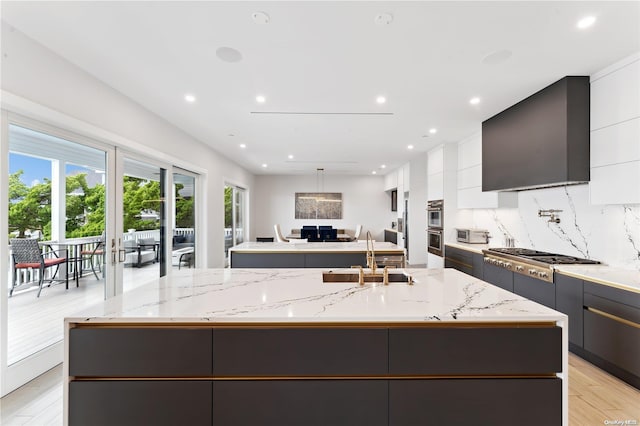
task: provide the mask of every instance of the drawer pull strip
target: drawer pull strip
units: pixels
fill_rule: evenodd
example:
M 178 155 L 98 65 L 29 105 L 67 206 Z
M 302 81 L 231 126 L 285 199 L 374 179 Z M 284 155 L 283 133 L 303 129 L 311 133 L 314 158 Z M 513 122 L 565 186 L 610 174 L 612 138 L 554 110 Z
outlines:
M 620 323 L 640 329 L 640 324 L 634 322 L 617 316 L 591 307 L 587 307 L 587 310 L 593 313 L 610 319 Z

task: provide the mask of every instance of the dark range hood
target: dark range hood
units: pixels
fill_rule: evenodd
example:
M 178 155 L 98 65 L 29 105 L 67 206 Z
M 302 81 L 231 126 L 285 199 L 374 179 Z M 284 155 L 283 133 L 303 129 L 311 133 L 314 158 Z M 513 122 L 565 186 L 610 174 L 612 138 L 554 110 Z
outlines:
M 590 177 L 589 150 L 590 85 L 588 76 L 567 76 L 492 117 L 482 123 L 482 191 L 512 191 L 589 182 Z

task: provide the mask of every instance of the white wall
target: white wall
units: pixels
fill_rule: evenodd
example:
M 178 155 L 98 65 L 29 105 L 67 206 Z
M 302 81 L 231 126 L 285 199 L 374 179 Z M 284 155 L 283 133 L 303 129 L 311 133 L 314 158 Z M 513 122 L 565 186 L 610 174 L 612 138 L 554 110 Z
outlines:
M 118 136 L 106 141 L 132 150 L 164 153 L 160 159 L 189 169 L 191 164 L 207 175 L 205 199 L 196 201 L 206 206 L 203 224 L 206 228 L 206 267 L 222 267 L 224 254 L 224 181 L 228 180 L 249 189 L 250 195 L 254 180 L 253 175 L 217 152 L 131 100 L 46 48 L 17 31 L 10 28 L 3 21 L 2 30 L 2 90 L 55 110 Z M 3 106 L 36 119 L 42 120 L 35 111 L 17 111 L 3 99 Z M 60 127 L 62 123 L 52 122 L 50 118 L 48 123 Z M 85 135 L 96 138 L 95 133 Z
M 265 176 L 256 177 L 253 194 L 254 205 L 251 240 L 258 236 L 274 236 L 273 224 L 279 223 L 285 235 L 290 233 L 292 228 L 300 228 L 304 225 L 331 225 L 335 228 L 346 229 L 352 233 L 358 224 L 363 224 L 362 239 L 369 230 L 376 241 L 384 241 L 383 228 L 391 226 L 391 222 L 395 220 L 395 212 L 391 212 L 390 195 L 384 191 L 384 177 L 370 176 L 325 175 L 323 189 L 318 189 L 316 176 Z M 343 220 L 311 220 L 294 219 L 295 192 L 342 192 L 343 208 Z

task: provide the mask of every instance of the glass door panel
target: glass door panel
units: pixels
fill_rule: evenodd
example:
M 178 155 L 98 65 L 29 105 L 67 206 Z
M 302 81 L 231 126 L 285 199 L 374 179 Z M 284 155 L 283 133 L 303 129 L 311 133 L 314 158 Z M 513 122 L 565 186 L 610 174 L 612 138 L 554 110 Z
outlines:
M 246 189 L 227 184 L 224 189 L 225 223 L 224 236 L 225 262 L 225 266 L 229 264 L 228 255 L 229 248 L 239 244 L 245 241 L 246 228 L 245 221 L 246 199 Z
M 105 208 L 107 151 L 11 123 L 8 127 L 9 141 L 9 205 L 8 224 L 10 247 L 6 294 L 10 292 L 7 302 L 7 329 L 6 362 L 10 366 L 61 342 L 63 338 L 63 318 L 104 299 L 106 277 L 111 273 L 104 263 Z M 46 268 L 43 275 L 38 269 L 17 261 L 23 253 L 18 253 L 24 239 L 38 240 L 34 256 L 59 263 L 55 266 Z
M 122 291 L 126 292 L 138 287 L 155 278 L 165 275 L 164 243 L 165 215 L 165 189 L 166 169 L 150 163 L 127 157 L 123 157 L 123 171 L 122 184 L 123 188 L 122 203 L 122 225 L 123 231 L 120 248 L 120 262 L 124 264 L 123 272 Z
M 174 211 L 172 217 L 172 233 L 173 237 L 171 262 L 174 269 L 179 269 L 183 267 L 195 267 L 196 224 L 195 217 L 195 188 L 196 178 L 186 172 L 179 172 L 175 171 L 173 174 L 173 181 Z

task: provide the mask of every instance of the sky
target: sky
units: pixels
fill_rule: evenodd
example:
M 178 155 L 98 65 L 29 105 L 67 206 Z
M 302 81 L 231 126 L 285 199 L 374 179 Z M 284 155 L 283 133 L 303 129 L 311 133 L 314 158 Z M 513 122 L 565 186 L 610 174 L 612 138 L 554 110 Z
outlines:
M 9 153 L 9 173 L 12 174 L 20 170 L 24 170 L 24 172 L 20 180 L 30 187 L 34 185 L 42 182 L 44 178 L 51 179 L 51 162 L 47 160 L 13 153 Z M 72 175 L 79 171 L 87 171 L 83 167 L 67 164 L 66 169 L 66 175 Z

